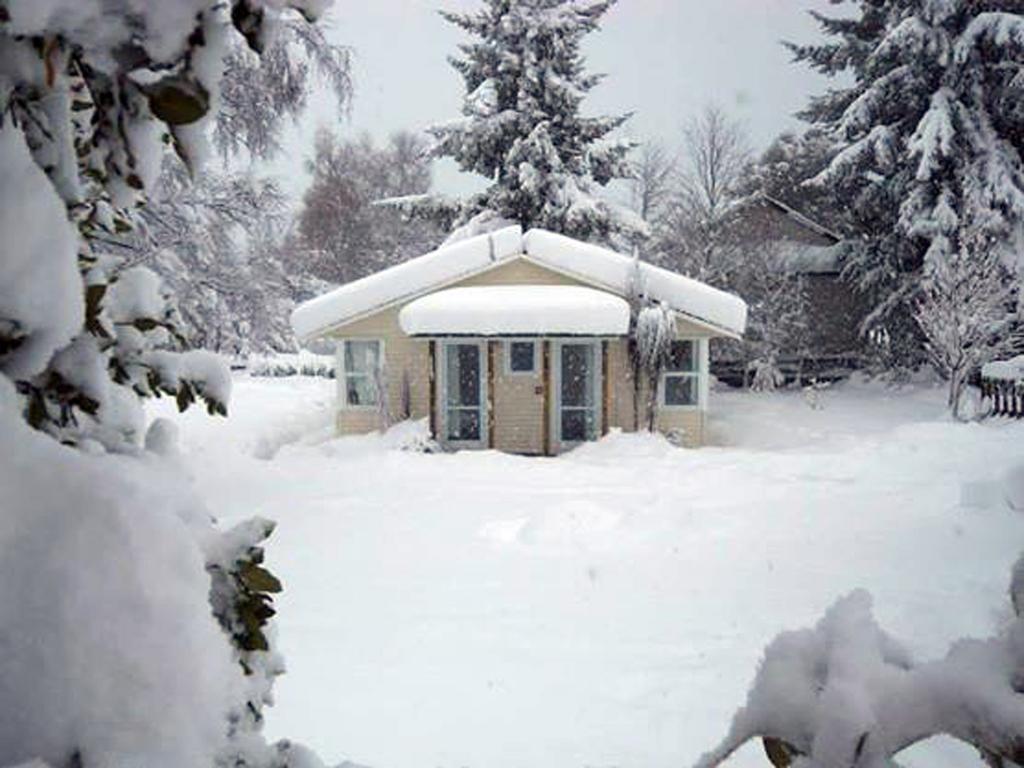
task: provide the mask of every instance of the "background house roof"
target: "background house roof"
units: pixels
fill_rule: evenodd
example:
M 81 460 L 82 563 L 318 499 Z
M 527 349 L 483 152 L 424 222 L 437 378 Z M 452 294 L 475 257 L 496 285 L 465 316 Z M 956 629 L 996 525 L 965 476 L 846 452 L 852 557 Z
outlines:
M 291 318 L 292 326 L 300 340 L 309 340 L 373 312 L 445 287 L 519 257 L 624 297 L 636 295 L 664 303 L 688 319 L 723 335 L 740 336 L 745 328 L 747 307 L 742 299 L 697 281 L 607 249 L 535 228 L 524 235 L 518 225 L 458 242 L 340 287 L 297 307 Z

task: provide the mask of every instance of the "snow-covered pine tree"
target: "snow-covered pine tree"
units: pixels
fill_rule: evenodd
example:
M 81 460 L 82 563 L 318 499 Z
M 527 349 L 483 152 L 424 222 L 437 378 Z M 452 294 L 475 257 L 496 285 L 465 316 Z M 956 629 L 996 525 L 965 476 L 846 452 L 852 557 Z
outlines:
M 602 76 L 586 73 L 580 48 L 583 37 L 598 28 L 599 21 L 615 0 L 484 0 L 484 8 L 472 13 L 442 13 L 445 19 L 470 34 L 473 40 L 460 46 L 461 56 L 450 59 L 466 84 L 461 118 L 429 129 L 436 141 L 432 154 L 453 159 L 461 170 L 483 176 L 491 183 L 486 190 L 463 201 L 427 196 L 394 200 L 407 213 L 431 218 L 465 235 L 512 220 L 525 228 L 539 227 L 584 240 L 607 243 L 618 237 L 629 243 L 646 234 L 646 227 L 636 214 L 599 197 L 598 189 L 614 179 L 631 176 L 626 157 L 632 145 L 609 137 L 630 115 L 591 118 L 580 115 L 582 99 L 600 82 Z
M 1024 171 L 1021 160 L 1024 136 L 1024 18 L 1018 0 L 854 0 L 858 12 L 838 19 L 814 13 L 829 41 L 819 45 L 791 46 L 796 58 L 827 75 L 846 74 L 853 82 L 813 99 L 803 116 L 829 132 L 839 149 L 817 180 L 830 186 L 848 207 L 862 236 L 849 258 L 850 269 L 877 306 L 866 323 L 884 328 L 904 363 L 919 362 L 923 346 L 911 316 L 913 299 L 921 287 L 924 265 L 946 259 L 960 250 L 965 232 L 976 229 L 997 249 L 1008 247 L 1024 219 Z

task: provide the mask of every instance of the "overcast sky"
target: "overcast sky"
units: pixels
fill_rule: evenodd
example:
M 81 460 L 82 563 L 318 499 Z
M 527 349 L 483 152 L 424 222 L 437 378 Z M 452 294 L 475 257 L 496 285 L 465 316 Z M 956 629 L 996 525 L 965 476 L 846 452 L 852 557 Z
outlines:
M 808 8 L 829 9 L 827 0 L 620 0 L 603 18 L 602 28 L 588 37 L 585 48 L 590 70 L 608 75 L 583 104 L 588 115 L 635 112 L 624 128 L 625 135 L 638 139 L 656 139 L 671 147 L 678 145 L 681 126 L 706 103 L 712 100 L 745 122 L 755 147 L 764 147 L 776 133 L 799 124 L 792 114 L 803 106 L 808 95 L 821 91 L 827 82 L 803 66 L 792 64 L 780 40 L 809 41 L 819 38 Z M 329 38 L 353 49 L 355 90 L 350 119 L 339 123 L 328 100 L 317 98 L 290 138 L 284 154 L 275 165 L 290 192 L 299 194 L 307 181 L 300 169 L 311 148 L 313 135 L 319 125 L 331 125 L 344 136 L 367 132 L 382 139 L 400 129 L 416 130 L 459 116 L 462 82 L 446 60 L 464 36 L 437 14 L 436 9 L 461 10 L 479 7 L 479 0 L 337 0 L 327 19 Z M 435 172 L 435 187 L 445 191 L 462 191 L 473 187 L 452 165 L 442 165 Z

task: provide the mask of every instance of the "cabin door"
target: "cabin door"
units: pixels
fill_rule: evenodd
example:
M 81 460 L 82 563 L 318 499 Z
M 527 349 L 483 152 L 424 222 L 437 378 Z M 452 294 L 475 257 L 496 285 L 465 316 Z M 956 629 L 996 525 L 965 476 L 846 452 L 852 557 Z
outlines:
M 553 387 L 555 394 L 554 422 L 552 431 L 558 450 L 563 450 L 581 442 L 596 439 L 601 433 L 601 342 L 585 342 L 567 341 L 554 343 Z
M 481 448 L 487 446 L 487 409 L 485 384 L 487 375 L 487 357 L 485 343 L 475 342 L 444 342 L 441 364 L 443 385 L 440 392 L 442 403 L 444 443 L 457 448 Z

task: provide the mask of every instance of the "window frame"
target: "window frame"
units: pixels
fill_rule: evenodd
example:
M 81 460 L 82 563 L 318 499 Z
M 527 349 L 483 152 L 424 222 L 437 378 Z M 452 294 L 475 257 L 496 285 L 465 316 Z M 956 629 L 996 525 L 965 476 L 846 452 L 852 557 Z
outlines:
M 347 337 L 339 340 L 336 369 L 338 373 L 338 397 L 341 409 L 355 411 L 376 411 L 380 409 L 383 398 L 387 398 L 387 388 L 388 382 L 383 377 L 385 354 L 385 339 L 378 337 Z M 350 343 L 376 343 L 378 347 L 377 368 L 375 374 L 354 373 L 360 376 L 366 375 L 374 378 L 374 388 L 376 392 L 376 401 L 371 404 L 351 404 L 348 399 L 348 383 L 350 372 L 346 366 L 346 346 Z M 376 387 L 378 379 L 383 387 Z
M 684 337 L 673 339 L 673 343 L 682 342 L 691 344 L 693 365 L 693 369 L 688 371 L 663 369 L 659 376 L 658 386 L 659 384 L 658 404 L 660 408 L 671 410 L 701 410 L 704 404 L 703 383 L 705 372 L 703 366 L 703 348 L 704 340 L 698 337 Z M 694 401 L 692 403 L 678 404 L 667 402 L 667 382 L 668 378 L 691 378 L 693 382 Z
M 505 340 L 504 345 L 504 356 L 505 360 L 504 371 L 507 375 L 511 376 L 536 377 L 539 373 L 539 359 L 540 345 L 537 339 L 529 338 L 510 338 Z M 515 343 L 528 343 L 532 345 L 532 365 L 530 371 L 520 370 L 513 370 L 512 365 L 512 345 Z
M 439 353 L 435 362 L 435 373 L 438 383 L 436 395 L 436 405 L 439 414 L 438 435 L 443 445 L 458 450 L 466 449 L 475 450 L 487 448 L 490 442 L 490 415 L 492 405 L 489 401 L 487 386 L 489 371 L 488 339 L 476 337 L 449 337 L 437 340 Z M 475 346 L 479 349 L 480 379 L 478 383 L 481 403 L 477 409 L 480 415 L 479 439 L 475 440 L 452 439 L 448 437 L 450 424 L 449 419 L 451 410 L 470 410 L 470 408 L 459 406 L 453 409 L 448 406 L 449 385 L 448 366 L 449 348 L 460 345 Z

